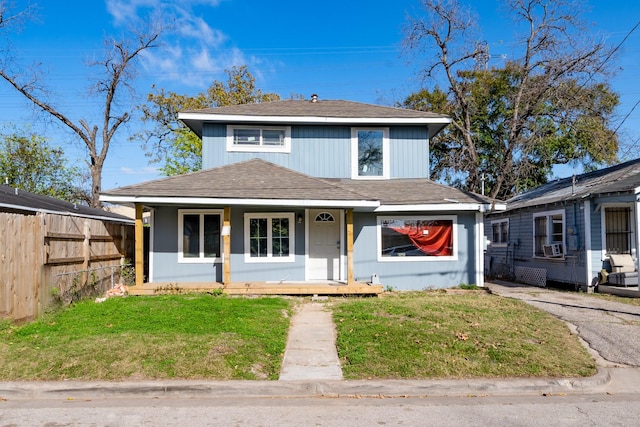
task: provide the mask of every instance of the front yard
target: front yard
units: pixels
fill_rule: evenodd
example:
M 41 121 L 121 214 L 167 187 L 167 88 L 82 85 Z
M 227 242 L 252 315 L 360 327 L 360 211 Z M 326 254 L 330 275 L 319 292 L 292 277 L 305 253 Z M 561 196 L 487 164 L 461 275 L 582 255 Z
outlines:
M 276 297 L 250 298 L 193 294 L 141 297 L 113 298 L 99 304 L 92 301 L 83 301 L 65 309 L 49 314 L 30 324 L 15 326 L 6 321 L 0 323 L 0 380 L 120 380 L 165 378 L 180 379 L 226 379 L 274 380 L 278 378 L 291 314 L 295 303 L 305 303 L 305 299 Z M 345 379 L 384 378 L 439 378 L 537 376 L 587 376 L 595 373 L 595 363 L 562 322 L 521 302 L 492 295 L 480 291 L 458 294 L 430 291 L 386 294 L 380 298 L 334 298 L 330 300 L 338 333 L 337 347 L 342 360 Z

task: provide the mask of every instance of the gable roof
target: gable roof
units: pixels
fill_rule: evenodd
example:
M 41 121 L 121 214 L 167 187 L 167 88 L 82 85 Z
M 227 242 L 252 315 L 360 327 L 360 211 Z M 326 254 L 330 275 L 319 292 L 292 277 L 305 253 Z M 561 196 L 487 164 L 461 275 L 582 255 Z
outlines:
M 552 181 L 534 189 L 516 196 L 506 201 L 507 210 L 519 209 L 525 207 L 556 203 L 560 201 L 575 200 L 604 194 L 619 193 L 631 193 L 640 187 L 640 158 L 596 171 Z
M 423 179 L 363 180 L 317 178 L 259 159 L 246 161 L 115 189 L 102 193 L 101 200 L 115 203 L 180 204 L 218 204 L 307 207 L 317 206 L 350 207 L 377 210 L 383 205 L 411 206 L 416 205 L 441 205 L 452 210 L 478 210 L 480 205 L 490 205 L 491 201 L 487 198 L 462 191 Z
M 95 219 L 130 223 L 134 223 L 131 218 L 118 214 L 99 209 L 93 208 L 83 205 L 75 204 L 50 197 L 36 194 L 21 190 L 15 189 L 6 185 L 0 185 L 0 212 L 21 213 L 31 214 L 42 212 L 55 214 L 77 216 Z
M 430 136 L 434 136 L 445 126 L 451 122 L 451 118 L 445 115 L 428 112 L 341 100 L 285 100 L 269 102 L 180 111 L 178 117 L 183 122 L 200 137 L 202 137 L 202 122 L 240 123 L 305 124 L 381 125 L 401 124 L 408 125 L 431 125 L 432 131 Z

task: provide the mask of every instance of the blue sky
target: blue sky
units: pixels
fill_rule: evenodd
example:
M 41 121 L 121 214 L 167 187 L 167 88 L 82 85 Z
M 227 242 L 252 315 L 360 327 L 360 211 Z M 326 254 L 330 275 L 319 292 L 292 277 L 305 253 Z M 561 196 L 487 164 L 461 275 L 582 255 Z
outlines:
M 101 52 L 105 35 L 117 35 L 146 12 L 153 11 L 176 17 L 176 32 L 166 38 L 160 48 L 148 52 L 141 64 L 135 86 L 139 99 L 131 98 L 132 104 L 138 104 L 150 90 L 152 84 L 180 94 L 195 94 L 207 88 L 213 80 L 226 80 L 223 70 L 234 65 L 248 65 L 262 91 L 276 92 L 285 98 L 294 93 L 309 97 L 313 92 L 325 99 L 341 99 L 371 103 L 391 104 L 420 87 L 419 63 L 402 54 L 403 27 L 407 14 L 419 11 L 419 0 L 324 1 L 320 2 L 244 0 L 95 0 L 80 2 L 65 0 L 39 0 L 36 20 L 25 24 L 22 32 L 10 34 L 13 51 L 20 64 L 40 63 L 46 73 L 44 81 L 50 92 L 49 101 L 75 122 L 82 117 L 95 122 L 95 112 L 85 97 L 90 69 L 86 65 L 87 60 Z M 150 165 L 140 146 L 127 140 L 137 126 L 134 120 L 128 127 L 120 129 L 109 154 L 103 173 L 103 189 L 107 189 L 157 178 L 156 165 Z M 591 0 L 591 11 L 584 16 L 592 31 L 602 33 L 613 46 L 619 44 L 640 19 L 640 4 L 637 0 L 615 1 Z M 2 122 L 43 130 L 53 144 L 62 146 L 70 159 L 85 159 L 83 148 L 67 133 L 58 131 L 32 115 L 32 108 L 16 91 L 4 83 L 0 83 Z M 621 68 L 611 84 L 621 94 L 620 121 L 640 100 L 640 29 L 636 29 L 624 43 L 615 62 Z M 480 18 L 483 39 L 487 41 L 493 55 L 509 54 L 514 35 L 513 30 L 500 11 L 500 1 L 472 2 Z M 628 141 L 637 141 L 640 136 L 640 104 L 624 122 L 619 132 Z M 635 145 L 624 155 L 636 158 L 639 145 Z M 556 172 L 563 177 L 574 171 L 565 167 Z

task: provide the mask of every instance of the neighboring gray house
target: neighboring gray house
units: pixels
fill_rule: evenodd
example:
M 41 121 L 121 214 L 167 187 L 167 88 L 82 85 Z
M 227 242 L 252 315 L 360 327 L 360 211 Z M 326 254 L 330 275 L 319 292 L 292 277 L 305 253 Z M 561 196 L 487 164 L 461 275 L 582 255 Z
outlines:
M 485 229 L 489 242 L 485 262 L 486 273 L 491 277 L 513 278 L 526 283 L 544 285 L 549 281 L 573 285 L 577 288 L 594 284 L 601 278 L 602 270 L 606 271 L 602 279 L 618 284 L 637 284 L 637 250 L 639 246 L 638 223 L 640 184 L 640 159 L 631 161 L 604 169 L 576 176 L 553 181 L 506 201 L 507 211 L 489 213 L 485 220 Z M 618 272 L 626 273 L 626 279 L 614 273 Z
M 313 290 L 313 283 L 338 284 L 373 283 L 400 289 L 442 288 L 465 284 L 483 285 L 483 214 L 492 208 L 490 199 L 429 181 L 429 140 L 450 122 L 450 118 L 438 114 L 345 101 L 319 100 L 315 96 L 310 100 L 290 100 L 180 112 L 179 118 L 203 140 L 203 170 L 103 192 L 102 202 L 136 205 L 140 214 L 143 208 L 151 211 L 150 282 L 159 284 L 187 282 L 253 285 L 257 283 L 302 284 L 295 289 Z

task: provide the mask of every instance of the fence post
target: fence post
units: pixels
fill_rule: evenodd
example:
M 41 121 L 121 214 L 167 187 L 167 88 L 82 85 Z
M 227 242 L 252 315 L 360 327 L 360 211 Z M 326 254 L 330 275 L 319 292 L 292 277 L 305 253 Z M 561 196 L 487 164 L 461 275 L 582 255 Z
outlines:
M 82 287 L 87 286 L 88 282 L 88 270 L 90 266 L 90 260 L 91 254 L 90 241 L 91 233 L 89 221 L 85 219 L 83 233 L 84 237 L 83 246 L 83 266 Z

